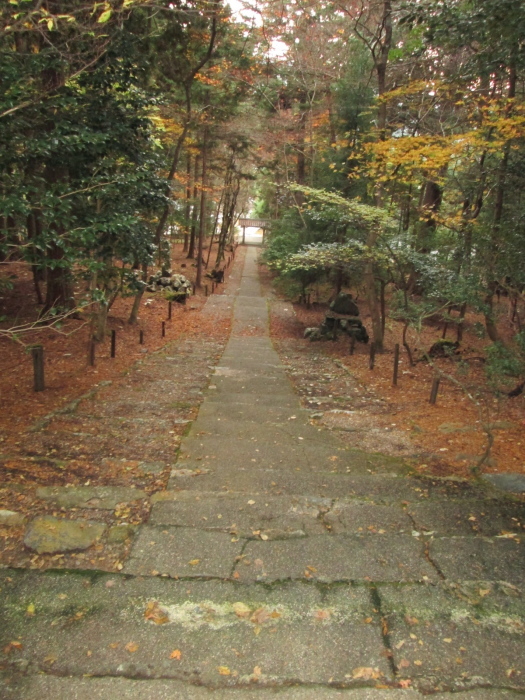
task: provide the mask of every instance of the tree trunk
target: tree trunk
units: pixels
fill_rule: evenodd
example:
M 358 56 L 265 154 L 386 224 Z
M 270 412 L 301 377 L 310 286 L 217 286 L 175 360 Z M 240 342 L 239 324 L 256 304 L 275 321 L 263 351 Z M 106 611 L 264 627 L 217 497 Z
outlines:
M 195 158 L 194 165 L 193 192 L 192 217 L 191 218 L 191 227 L 189 244 L 187 258 L 192 260 L 195 256 L 195 252 L 196 232 L 198 207 L 197 203 L 198 187 L 199 163 L 200 158 L 198 154 Z
M 139 292 L 135 296 L 133 306 L 128 320 L 128 324 L 133 325 L 137 323 L 138 319 L 138 315 L 142 298 L 144 293 L 145 287 L 147 281 L 148 269 L 148 265 L 143 263 L 142 268 L 142 280 L 144 284 Z
M 200 288 L 202 281 L 203 255 L 203 249 L 206 226 L 206 187 L 207 165 L 207 153 L 208 129 L 206 125 L 204 131 L 202 151 L 202 163 L 201 186 L 200 213 L 198 245 L 197 273 L 196 278 L 196 286 Z
M 184 216 L 184 239 L 183 252 L 187 253 L 189 249 L 190 227 L 191 197 L 191 153 L 187 152 L 186 177 L 185 205 Z

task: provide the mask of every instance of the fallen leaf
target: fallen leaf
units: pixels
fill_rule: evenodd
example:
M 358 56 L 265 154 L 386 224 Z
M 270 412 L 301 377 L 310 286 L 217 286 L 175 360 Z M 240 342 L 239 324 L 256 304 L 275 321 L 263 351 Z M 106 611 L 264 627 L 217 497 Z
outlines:
M 403 689 L 409 688 L 411 684 L 411 680 L 409 679 L 400 679 L 398 683 L 400 688 L 405 688 Z
M 251 622 L 258 625 L 262 624 L 270 618 L 270 614 L 268 610 L 263 607 L 256 609 L 250 618 Z
M 231 670 L 226 666 L 218 666 L 217 669 L 220 675 L 227 676 L 231 675 Z
M 486 595 L 490 594 L 491 590 L 492 589 L 479 589 L 479 593 L 481 597 L 485 597 Z
M 307 566 L 307 568 L 310 572 L 315 573 L 317 572 L 317 569 L 315 567 L 311 566 Z
M 422 661 L 419 660 L 415 660 L 414 663 L 416 666 L 420 666 L 422 665 Z
M 139 645 L 134 642 L 127 642 L 129 643 L 125 645 L 124 649 L 130 653 L 133 653 L 137 651 L 139 647 Z
M 239 579 L 240 577 L 240 575 L 238 571 L 235 571 L 233 575 L 234 580 L 235 579 Z
M 419 620 L 417 618 L 407 615 L 405 616 L 405 620 L 410 626 L 419 624 Z
M 399 668 L 407 668 L 410 666 L 410 662 L 406 659 L 401 659 L 399 663 Z
M 120 646 L 119 643 L 112 643 L 107 646 L 111 649 L 116 649 Z
M 259 677 L 262 675 L 262 671 L 260 666 L 255 666 L 253 670 L 253 675 L 257 676 L 255 677 Z
M 199 559 L 194 559 L 188 562 L 188 564 L 192 566 L 195 566 L 199 564 L 201 560 Z
M 233 609 L 237 617 L 245 619 L 249 617 L 251 613 L 251 609 L 245 604 L 241 602 L 237 602 L 233 604 Z
M 249 505 L 254 505 L 255 503 L 255 501 L 254 500 L 250 500 L 246 503 Z
M 261 540 L 266 541 L 269 539 L 268 535 L 263 533 L 261 533 L 260 538 Z
M 330 611 L 328 610 L 327 610 L 320 609 L 315 611 L 314 615 L 315 619 L 321 621 L 330 619 L 331 615 Z
M 364 621 L 366 624 L 370 624 L 373 620 L 373 618 L 371 617 L 366 617 Z
M 51 655 L 46 657 L 43 659 L 44 663 L 52 664 L 56 662 L 57 661 L 57 657 Z
M 451 643 L 452 641 L 452 639 L 450 638 L 445 638 L 442 640 L 446 643 Z
M 148 603 L 144 615 L 145 619 L 153 622 L 158 625 L 165 624 L 169 622 L 169 618 L 165 611 L 160 607 L 157 601 L 152 601 Z
M 3 648 L 3 650 L 4 654 L 8 654 L 15 650 L 22 650 L 23 646 L 21 642 L 16 641 L 12 641 Z
M 180 660 L 182 655 L 180 650 L 178 649 L 174 649 L 176 650 L 172 651 L 169 658 L 172 659 Z
M 352 676 L 355 680 L 359 678 L 365 680 L 377 679 L 381 677 L 382 673 L 377 668 L 365 667 L 358 667 L 352 671 Z
M 396 644 L 395 647 L 396 649 L 400 650 L 405 643 L 405 640 L 402 640 Z
M 32 602 L 31 604 L 29 604 L 26 610 L 26 616 L 31 617 L 33 617 L 34 616 L 36 611 L 35 606 Z

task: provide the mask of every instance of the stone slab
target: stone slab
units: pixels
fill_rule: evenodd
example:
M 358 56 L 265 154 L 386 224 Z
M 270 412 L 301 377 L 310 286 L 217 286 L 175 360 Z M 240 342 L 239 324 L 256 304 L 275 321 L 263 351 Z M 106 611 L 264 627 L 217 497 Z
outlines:
M 40 487 L 36 489 L 36 496 L 44 500 L 51 501 L 61 507 L 68 508 L 79 508 L 112 510 L 120 503 L 126 503 L 141 499 L 147 499 L 148 495 L 143 490 L 125 487 L 95 486 L 74 486 L 72 487 Z
M 436 535 L 463 536 L 480 534 L 487 536 L 499 535 L 505 532 L 523 533 L 525 529 L 525 503 L 516 503 L 510 500 L 474 501 L 469 502 L 461 501 L 453 501 L 442 503 L 427 503 L 409 507 L 408 511 L 413 519 L 416 529 L 424 531 L 433 531 Z
M 228 578 L 235 563 L 235 557 L 240 554 L 243 540 L 232 541 L 232 535 L 222 533 L 193 530 L 189 528 L 143 526 L 140 530 L 132 549 L 131 554 L 123 569 L 124 573 L 136 575 L 150 575 L 154 572 L 180 577 L 209 577 Z
M 482 476 L 484 480 L 497 488 L 507 492 L 520 494 L 525 492 L 525 474 L 503 473 L 500 474 L 486 474 Z
M 24 538 L 24 545 L 40 554 L 48 553 L 74 551 L 87 549 L 100 539 L 106 529 L 105 524 L 91 521 L 80 521 L 60 519 L 49 516 L 36 517 L 28 526 Z
M 477 599 L 468 597 L 476 591 L 445 590 L 442 586 L 409 586 L 404 589 L 384 586 L 379 588 L 382 611 L 386 616 L 393 653 L 393 659 L 401 677 L 410 679 L 415 686 L 427 692 L 443 690 L 460 690 L 470 686 L 525 689 L 525 648 L 523 644 L 524 620 L 486 601 L 495 595 L 490 589 L 477 590 Z
M 206 688 L 174 680 L 155 680 L 145 683 L 141 680 L 132 680 L 124 678 L 58 678 L 51 676 L 33 676 L 18 683 L 11 693 L 6 689 L 5 700 L 42 700 L 42 698 L 52 698 L 56 700 L 302 700 L 422 700 L 422 696 L 414 690 L 379 690 L 375 688 L 339 689 L 317 685 L 291 688 L 237 688 L 229 687 L 224 689 Z M 510 696 L 504 690 L 501 695 L 490 695 L 483 691 L 483 695 L 475 696 L 461 694 L 456 700 L 510 700 Z
M 16 658 L 34 671 L 61 676 L 121 676 L 139 680 L 167 679 L 184 680 L 191 684 L 218 687 L 292 685 L 364 685 L 356 669 L 377 668 L 377 677 L 391 682 L 392 677 L 381 636 L 381 624 L 367 590 L 349 588 L 346 598 L 341 597 L 337 608 L 326 609 L 322 593 L 312 586 L 288 585 L 268 590 L 261 586 L 248 587 L 207 581 L 173 581 L 156 578 L 126 580 L 118 576 L 49 576 L 40 578 L 35 574 L 31 577 L 16 577 L 3 589 L 2 611 L 5 624 L 0 632 L 2 646 L 23 636 L 23 645 Z M 162 615 L 159 625 L 144 615 L 155 604 Z M 24 615 L 28 600 L 34 604 L 35 613 L 30 620 Z M 174 650 L 180 650 L 180 658 L 170 658 Z M 48 634 L 53 622 L 53 635 Z
M 322 499 L 294 497 L 265 497 L 254 495 L 204 493 L 192 491 L 173 491 L 172 499 L 158 502 L 154 505 L 149 524 L 158 525 L 170 525 L 228 532 L 241 537 L 252 537 L 255 530 L 275 540 L 281 531 L 281 537 L 300 536 L 299 534 L 321 534 L 326 531 L 320 519 L 322 514 L 330 509 L 332 502 L 328 499 Z
M 404 581 L 437 580 L 437 574 L 425 559 L 423 544 L 411 536 L 395 535 L 385 535 L 381 537 L 354 537 L 342 535 L 335 535 L 330 537 L 310 537 L 303 539 L 270 542 L 250 541 L 243 551 L 243 557 L 236 568 L 240 581 L 247 583 L 255 581 L 268 582 L 290 580 L 312 580 L 330 583 L 340 581 Z
M 524 581 L 525 561 L 525 544 L 518 539 L 510 538 L 452 537 L 433 538 L 429 546 L 430 557 L 445 577 L 452 580 L 467 580 L 505 581 L 518 586 L 522 586 Z

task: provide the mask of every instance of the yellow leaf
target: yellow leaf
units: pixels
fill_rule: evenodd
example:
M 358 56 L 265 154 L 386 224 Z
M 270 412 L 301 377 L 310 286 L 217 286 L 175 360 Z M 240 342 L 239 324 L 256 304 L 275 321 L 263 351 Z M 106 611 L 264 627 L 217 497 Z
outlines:
M 98 23 L 106 23 L 110 18 L 112 14 L 112 9 L 108 9 L 101 13 L 101 14 L 98 19 Z
M 352 676 L 355 680 L 359 678 L 365 680 L 377 679 L 381 677 L 382 673 L 377 668 L 365 667 L 358 667 L 352 671 Z
M 176 649 L 171 653 L 169 658 L 172 659 L 180 660 L 182 655 L 180 650 L 178 649 Z
M 29 604 L 26 610 L 26 616 L 30 617 L 34 616 L 36 611 L 35 606 L 32 602 L 31 604 Z
M 248 606 L 241 602 L 237 602 L 233 604 L 233 609 L 238 618 L 247 618 L 251 615 L 251 610 Z
M 422 661 L 419 660 L 415 660 L 414 663 L 416 666 L 420 666 L 422 665 Z
M 192 566 L 195 566 L 199 564 L 201 560 L 199 559 L 194 559 L 188 562 L 188 564 Z
M 231 675 L 231 670 L 226 666 L 218 666 L 217 669 L 220 675 L 227 676 Z
M 125 650 L 129 652 L 129 653 L 133 653 L 137 651 L 139 647 L 139 645 L 134 642 L 130 642 L 124 646 Z

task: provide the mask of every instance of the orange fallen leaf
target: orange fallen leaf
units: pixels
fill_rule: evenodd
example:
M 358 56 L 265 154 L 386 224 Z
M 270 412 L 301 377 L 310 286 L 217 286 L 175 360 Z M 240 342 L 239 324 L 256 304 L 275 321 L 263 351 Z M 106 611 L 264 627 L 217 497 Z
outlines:
M 158 625 L 165 624 L 169 622 L 169 618 L 165 611 L 160 607 L 157 601 L 150 601 L 147 605 L 144 615 L 145 619 L 149 620 Z
M 400 679 L 398 683 L 400 688 L 409 688 L 411 684 L 411 680 L 409 679 Z
M 231 670 L 226 666 L 218 666 L 217 669 L 220 675 L 227 676 L 231 675 Z
M 406 659 L 401 659 L 398 665 L 399 665 L 399 668 L 407 668 L 410 666 L 410 662 Z
M 240 577 L 240 575 L 238 571 L 235 571 L 233 575 L 234 580 L 235 579 L 239 579 Z
M 172 659 L 180 660 L 182 655 L 181 651 L 178 649 L 174 649 L 176 650 L 172 651 L 169 658 Z
M 330 619 L 331 613 L 330 615 L 330 611 L 320 609 L 316 611 L 315 612 L 314 616 L 316 620 L 326 620 Z
M 139 645 L 134 642 L 127 642 L 129 643 L 125 645 L 124 649 L 130 653 L 133 653 L 137 651 L 139 647 Z
M 193 559 L 188 562 L 189 565 L 194 566 L 198 565 L 199 564 L 201 560 L 199 559 Z

